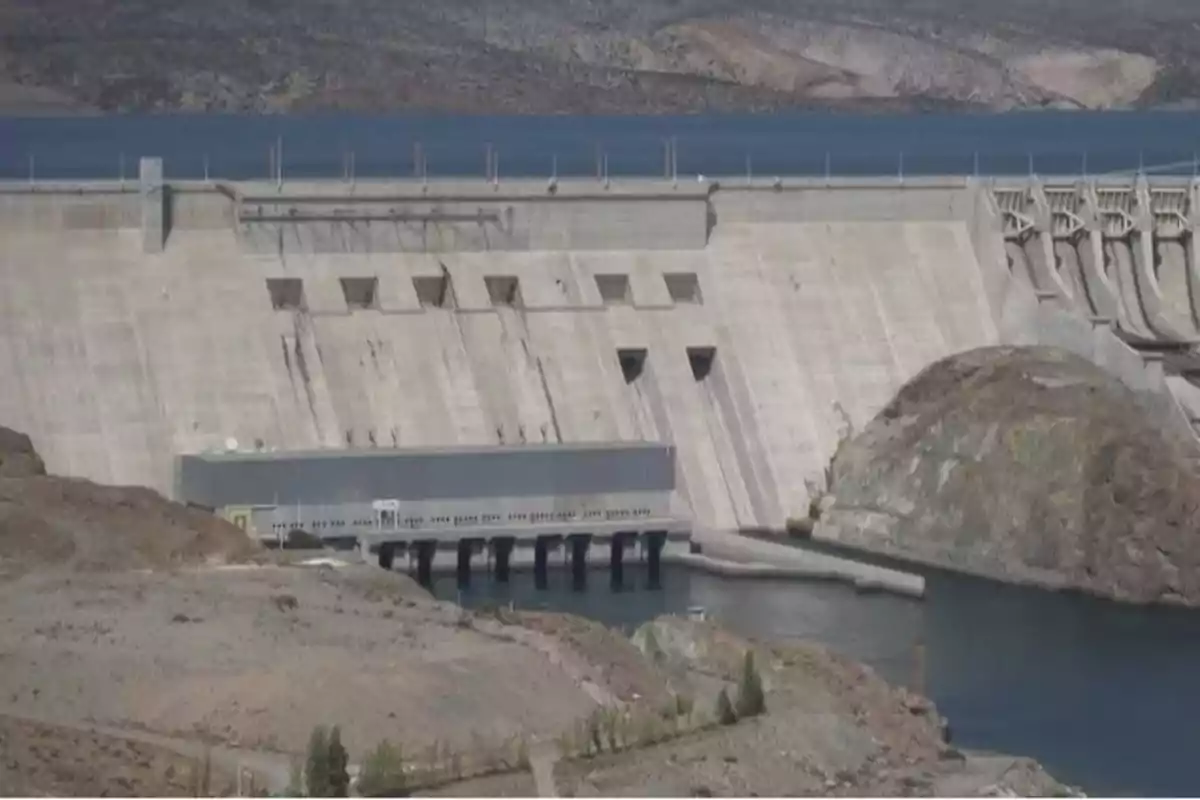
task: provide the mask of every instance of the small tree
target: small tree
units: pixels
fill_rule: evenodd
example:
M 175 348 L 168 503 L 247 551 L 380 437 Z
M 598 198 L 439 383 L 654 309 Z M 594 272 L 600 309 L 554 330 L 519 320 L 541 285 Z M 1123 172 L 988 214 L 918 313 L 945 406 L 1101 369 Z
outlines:
M 306 792 L 308 797 L 331 797 L 331 767 L 329 757 L 329 736 L 324 726 L 318 725 L 312 730 L 308 747 L 305 774 Z
M 722 688 L 717 697 L 715 709 L 715 715 L 718 722 L 722 725 L 731 725 L 737 722 L 737 717 L 736 713 L 725 688 Z
M 739 687 L 736 711 L 739 717 L 744 718 L 760 715 L 765 712 L 765 697 L 761 677 L 754 662 L 754 655 L 752 650 L 747 650 L 744 657 L 743 668 Z
M 334 726 L 330 732 L 328 746 L 329 781 L 330 797 L 347 797 L 349 793 L 348 754 L 341 741 L 340 726 Z
M 392 745 L 388 740 L 384 738 L 367 757 L 363 764 L 358 784 L 358 793 L 365 797 L 398 797 L 407 795 L 406 776 L 403 763 L 403 755 L 399 746 Z

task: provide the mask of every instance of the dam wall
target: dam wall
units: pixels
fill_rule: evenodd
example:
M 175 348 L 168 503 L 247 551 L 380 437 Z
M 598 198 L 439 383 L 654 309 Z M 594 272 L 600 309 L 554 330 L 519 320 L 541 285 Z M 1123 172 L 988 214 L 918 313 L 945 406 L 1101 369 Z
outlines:
M 933 361 L 962 350 L 1031 335 L 1039 309 L 1059 302 L 1008 260 L 1009 218 L 989 183 L 958 178 L 900 181 L 750 180 L 719 185 L 702 181 L 435 181 L 269 183 L 165 182 L 150 162 L 136 182 L 0 185 L 0 394 L 0 424 L 28 431 L 51 470 L 108 483 L 146 485 L 171 493 L 175 455 L 231 450 L 265 451 L 609 441 L 666 441 L 677 446 L 674 513 L 691 515 L 699 529 L 776 525 L 807 510 L 811 482 L 819 482 L 841 435 L 866 423 L 907 380 Z M 1146 369 L 1141 357 L 1102 325 L 1104 347 L 1116 341 L 1127 372 Z M 1052 309 L 1093 330 L 1076 305 Z

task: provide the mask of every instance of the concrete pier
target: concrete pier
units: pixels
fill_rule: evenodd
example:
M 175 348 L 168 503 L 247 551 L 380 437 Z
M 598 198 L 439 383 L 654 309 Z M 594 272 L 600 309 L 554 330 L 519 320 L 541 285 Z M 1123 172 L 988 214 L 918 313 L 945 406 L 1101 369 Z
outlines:
M 358 538 L 361 558 L 386 569 L 397 569 L 407 562 L 407 571 L 423 585 L 429 586 L 436 572 L 453 572 L 460 587 L 471 586 L 473 572 L 487 572 L 498 582 L 508 582 L 514 569 L 533 569 L 536 587 L 546 589 L 551 569 L 566 569 L 575 588 L 586 588 L 589 571 L 607 569 L 614 586 L 623 583 L 625 564 L 635 562 L 647 564 L 650 587 L 660 583 L 662 563 L 679 563 L 690 549 L 691 535 L 690 524 L 676 520 L 663 520 L 644 530 L 621 529 L 614 525 L 593 526 L 592 530 L 581 530 L 579 526 L 561 531 L 532 528 L 521 530 L 499 528 L 492 530 L 365 533 Z

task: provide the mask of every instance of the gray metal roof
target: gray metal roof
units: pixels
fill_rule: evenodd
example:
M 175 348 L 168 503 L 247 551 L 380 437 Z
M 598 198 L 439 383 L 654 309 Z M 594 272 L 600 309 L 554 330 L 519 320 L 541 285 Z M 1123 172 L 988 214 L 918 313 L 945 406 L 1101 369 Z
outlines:
M 674 490 L 675 448 L 665 444 L 632 442 L 517 446 L 383 449 L 367 450 L 183 455 L 177 459 L 176 493 L 180 500 L 207 506 L 369 503 L 376 499 L 423 500 L 431 499 L 573 495 Z

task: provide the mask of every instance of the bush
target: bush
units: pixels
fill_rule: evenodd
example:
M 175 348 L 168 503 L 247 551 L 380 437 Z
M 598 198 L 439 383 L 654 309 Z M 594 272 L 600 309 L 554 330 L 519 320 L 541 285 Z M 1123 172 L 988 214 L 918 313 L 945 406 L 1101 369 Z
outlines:
M 349 781 L 347 769 L 348 756 L 340 740 L 340 729 L 336 726 L 330 731 L 319 725 L 314 728 L 310 737 L 305 768 L 306 796 L 323 798 L 348 796 Z
M 349 793 L 348 754 L 341 741 L 340 728 L 334 725 L 330 733 L 328 747 L 329 781 L 330 797 L 347 797 Z
M 365 759 L 357 785 L 358 793 L 365 797 L 394 797 L 405 796 L 407 792 L 407 783 L 401 748 L 384 739 L 376 747 Z
M 310 797 L 330 797 L 330 770 L 328 745 L 329 741 L 327 732 L 324 726 L 318 725 L 312 730 L 309 741 L 305 771 L 305 781 L 306 795 Z
M 737 716 L 725 688 L 722 688 L 717 697 L 715 709 L 715 716 L 718 722 L 722 725 L 731 725 L 737 722 Z
M 744 718 L 756 716 L 765 712 L 765 698 L 761 678 L 754 662 L 754 654 L 752 650 L 747 650 L 744 657 L 743 668 L 739 687 L 736 711 L 739 718 Z

